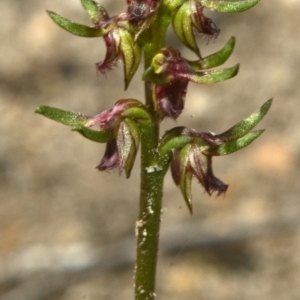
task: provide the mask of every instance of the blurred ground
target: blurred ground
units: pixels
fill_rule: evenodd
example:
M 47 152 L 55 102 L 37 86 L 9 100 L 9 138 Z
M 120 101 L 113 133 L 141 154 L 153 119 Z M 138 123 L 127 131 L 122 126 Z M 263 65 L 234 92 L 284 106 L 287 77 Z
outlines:
M 94 168 L 100 161 L 105 147 L 85 140 L 65 127 L 33 113 L 36 106 L 43 104 L 94 115 L 110 107 L 116 100 L 126 97 L 143 98 L 143 85 L 138 81 L 141 71 L 137 74 L 127 92 L 123 92 L 122 69 L 121 65 L 105 79 L 98 79 L 93 64 L 104 57 L 103 41 L 77 38 L 59 29 L 45 13 L 45 9 L 50 9 L 79 22 L 89 22 L 77 0 L 12 1 L 0 1 L 0 114 L 0 300 L 18 300 L 133 299 L 132 286 L 134 247 L 134 227 L 137 216 L 138 190 L 138 163 L 129 181 L 116 173 L 99 173 Z M 202 44 L 203 52 L 209 54 L 221 48 L 233 34 L 237 39 L 236 49 L 227 66 L 241 62 L 240 74 L 232 80 L 211 86 L 190 85 L 185 111 L 176 123 L 214 132 L 222 132 L 255 110 L 270 97 L 275 97 L 270 113 L 258 127 L 268 129 L 253 145 L 235 154 L 213 160 L 216 175 L 230 186 L 225 198 L 209 198 L 195 181 L 194 188 L 194 217 L 190 216 L 182 198 L 168 174 L 166 178 L 162 232 L 157 284 L 157 299 L 188 300 L 247 300 L 300 299 L 300 225 L 299 148 L 300 144 L 299 105 L 300 50 L 299 1 L 277 1 L 276 5 L 265 0 L 252 10 L 239 15 L 212 15 L 222 32 L 216 43 Z M 123 11 L 125 0 L 120 8 L 112 2 L 102 0 L 111 15 Z M 166 121 L 163 129 L 174 127 L 174 122 Z M 177 46 L 177 40 L 171 36 L 168 42 Z M 183 50 L 185 57 L 191 57 L 191 53 Z

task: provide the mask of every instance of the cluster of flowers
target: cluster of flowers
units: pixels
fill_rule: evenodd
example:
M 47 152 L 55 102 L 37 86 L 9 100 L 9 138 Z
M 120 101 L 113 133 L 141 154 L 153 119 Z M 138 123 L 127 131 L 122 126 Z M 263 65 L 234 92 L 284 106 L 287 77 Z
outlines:
M 245 11 L 255 5 L 259 0 L 228 1 L 200 0 L 179 0 L 169 1 L 147 0 L 127 0 L 127 11 L 116 16 L 110 17 L 104 7 L 92 0 L 80 0 L 94 25 L 90 27 L 85 25 L 75 23 L 53 12 L 48 12 L 50 16 L 59 26 L 76 35 L 87 37 L 103 37 L 107 48 L 106 57 L 95 65 L 99 73 L 105 73 L 121 60 L 124 67 L 125 89 L 127 88 L 139 65 L 145 44 L 145 36 L 158 17 L 159 11 L 163 10 L 180 41 L 195 53 L 199 59 L 193 61 L 183 58 L 180 52 L 171 47 L 165 47 L 157 51 L 143 75 L 143 80 L 151 84 L 155 102 L 153 106 L 161 122 L 166 117 L 177 119 L 184 109 L 185 98 L 189 82 L 202 83 L 213 83 L 230 79 L 238 73 L 239 64 L 230 68 L 212 69 L 220 66 L 230 57 L 235 45 L 235 39 L 231 38 L 222 50 L 203 58 L 196 42 L 196 35 L 201 34 L 209 40 L 217 37 L 220 31 L 211 19 L 204 15 L 205 8 L 225 13 Z M 166 132 L 160 141 L 156 150 L 160 159 L 160 166 L 155 170 L 164 172 L 170 166 L 174 182 L 181 189 L 189 209 L 192 213 L 191 194 L 191 180 L 195 176 L 209 195 L 215 192 L 219 195 L 225 192 L 228 186 L 214 176 L 212 168 L 212 156 L 230 154 L 248 145 L 261 134 L 263 130 L 249 132 L 263 117 L 270 108 L 271 100 L 269 100 L 257 111 L 225 132 L 219 135 L 183 127 L 178 127 Z M 44 106 L 38 107 L 37 112 L 69 126 L 91 140 L 107 144 L 105 154 L 97 168 L 102 171 L 117 168 L 120 172 L 125 171 L 127 178 L 130 175 L 143 134 L 153 123 L 152 115 L 146 106 L 136 99 L 121 99 L 112 108 L 93 117 L 89 117 Z M 92 130 L 92 126 L 98 126 L 100 130 Z

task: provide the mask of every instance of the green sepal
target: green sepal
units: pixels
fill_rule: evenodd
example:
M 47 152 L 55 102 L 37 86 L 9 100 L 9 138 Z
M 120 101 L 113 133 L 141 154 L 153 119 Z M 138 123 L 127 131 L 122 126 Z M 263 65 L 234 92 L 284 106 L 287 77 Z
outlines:
M 131 107 L 125 110 L 121 114 L 122 118 L 123 117 L 129 118 L 141 124 L 143 124 L 151 122 L 151 116 L 147 110 L 147 109 L 142 103 L 141 106 L 137 107 Z
M 250 132 L 248 133 L 244 136 L 236 140 L 225 143 L 215 147 L 213 146 L 203 150 L 203 153 L 210 156 L 216 156 L 227 155 L 237 151 L 243 148 L 244 148 L 250 144 L 264 132 L 264 130 L 258 130 L 256 131 Z
M 198 0 L 203 6 L 211 10 L 216 11 L 222 13 L 237 13 L 245 11 L 251 8 L 257 4 L 260 0 L 237 0 L 233 1 L 219 0 Z
M 75 23 L 51 11 L 47 11 L 48 14 L 54 22 L 62 28 L 71 33 L 78 36 L 85 37 L 101 37 L 107 33 L 107 32 L 100 28 L 90 27 L 89 27 L 85 25 Z
M 166 156 L 170 158 L 171 157 L 174 150 L 179 150 L 186 146 L 187 144 L 191 143 L 195 143 L 199 146 L 205 146 L 206 144 L 202 138 L 194 136 L 189 132 L 190 129 L 186 127 L 180 126 L 181 127 L 176 127 L 169 130 L 164 134 L 159 143 L 158 151 L 162 157 Z
M 125 170 L 126 178 L 129 178 L 132 169 L 134 164 L 136 155 L 137 153 L 140 140 L 140 135 L 138 127 L 135 122 L 129 119 L 125 119 L 124 122 L 121 122 L 116 139 L 117 141 L 117 146 L 118 150 L 121 170 L 123 169 Z
M 128 170 L 127 172 L 129 178 L 130 174 L 130 173 L 135 161 L 136 156 L 138 151 L 141 137 L 141 133 L 138 125 L 132 120 L 127 118 L 126 120 L 125 118 L 125 122 L 129 128 L 133 143 L 133 146 L 130 153 L 130 156 L 128 160 Z
M 173 19 L 172 20 L 172 24 L 175 32 L 177 36 L 183 44 L 193 51 L 200 57 L 201 57 L 201 55 L 199 49 L 195 40 L 195 37 L 193 29 L 192 18 L 193 11 L 191 1 L 186 1 L 186 2 L 181 5 L 181 6 L 174 15 Z
M 231 78 L 237 75 L 239 68 L 239 64 L 238 64 L 234 66 L 235 67 L 220 69 L 216 70 L 208 71 L 203 74 L 203 73 L 195 73 L 190 75 L 190 80 L 196 83 L 206 83 L 204 84 L 220 82 Z
M 159 148 L 159 153 L 163 156 L 171 156 L 174 149 L 179 149 L 183 147 L 187 144 L 191 143 L 193 141 L 194 137 L 187 136 L 183 135 L 184 136 L 178 136 L 173 138 L 169 140 L 165 143 L 160 145 Z
M 224 142 L 229 142 L 238 139 L 242 137 L 257 125 L 263 118 L 266 115 L 270 108 L 272 103 L 272 99 L 270 99 L 264 103 L 260 108 L 260 109 L 253 113 L 251 115 L 235 125 L 225 132 L 221 134 L 214 136 L 217 138 L 223 141 Z
M 188 63 L 193 69 L 197 71 L 198 70 L 208 69 L 220 66 L 220 65 L 224 64 L 231 55 L 234 49 L 235 45 L 235 37 L 232 37 L 223 48 L 219 51 L 202 59 L 195 61 L 188 61 Z
M 170 82 L 170 77 L 167 75 L 157 74 L 156 75 L 155 70 L 152 65 L 151 66 L 147 68 L 144 72 L 142 76 L 142 80 L 145 81 L 151 81 L 156 84 L 158 85 L 162 85 Z M 155 60 L 155 57 L 154 58 Z
M 113 137 L 113 133 L 112 132 L 98 131 L 90 129 L 84 126 L 77 126 L 72 128 L 72 131 L 75 131 L 79 133 L 86 138 L 92 141 L 100 143 L 106 143 L 110 141 Z
M 81 0 L 81 2 L 85 10 L 94 24 L 96 24 L 103 20 L 107 19 L 109 16 L 107 12 L 103 6 L 96 2 L 92 0 Z
M 111 132 L 97 131 L 87 128 L 88 123 L 90 119 L 89 117 L 80 113 L 76 113 L 52 107 L 46 106 L 40 106 L 36 108 L 35 112 L 40 114 L 52 120 L 56 121 L 65 125 L 71 126 L 73 131 L 77 131 L 78 132 L 85 137 L 93 141 L 101 143 L 105 143 L 112 139 L 113 135 Z
M 180 163 L 180 177 L 179 186 L 190 213 L 193 214 L 192 201 L 192 193 L 191 189 L 192 183 L 193 173 L 186 167 L 188 163 L 189 159 L 189 157 L 192 146 L 191 144 L 186 144 L 180 151 L 177 155 L 179 155 Z
M 165 84 L 170 82 L 172 75 L 168 74 L 169 73 L 165 71 L 168 69 L 168 64 L 166 55 L 164 53 L 158 52 L 152 59 L 151 64 L 144 72 L 142 78 L 145 81 L 151 81 L 156 84 L 161 85 Z
M 185 172 L 185 177 L 180 185 L 181 191 L 184 197 L 185 203 L 186 203 L 188 208 L 191 215 L 193 215 L 192 198 L 191 185 L 192 187 L 192 180 L 193 174 L 189 172 Z
M 136 25 L 135 26 L 136 29 L 134 29 L 134 41 L 137 42 L 137 41 L 148 28 L 149 30 L 149 28 L 156 18 L 157 16 L 157 10 L 155 13 L 154 11 L 144 20 L 140 25 L 140 23 Z M 167 15 L 166 18 L 168 18 Z M 140 43 L 143 44 L 143 43 L 144 42 Z M 166 19 L 165 20 L 166 22 Z
M 186 3 L 186 0 L 165 0 L 164 3 L 164 7 L 166 7 L 167 11 L 172 14 L 177 9 L 184 4 L 185 1 Z
M 140 143 L 140 139 L 141 135 L 140 132 L 139 127 L 136 123 L 136 122 L 128 118 L 127 117 L 124 121 L 128 127 L 130 131 L 131 135 L 132 138 L 137 152 Z
M 158 151 L 162 157 L 167 156 L 171 159 L 173 151 L 175 149 L 179 149 L 183 147 L 192 141 L 191 137 L 187 135 L 183 135 L 183 133 L 186 128 L 187 127 L 179 126 L 181 127 L 176 127 L 169 130 L 163 135 L 159 143 Z
M 89 119 L 89 117 L 80 113 L 76 113 L 68 111 L 67 111 L 57 108 L 46 106 L 40 106 L 36 108 L 35 112 L 43 115 L 48 118 L 63 124 L 74 127 L 79 126 L 84 126 L 88 123 Z
M 139 66 L 141 58 L 141 50 L 138 44 L 134 40 L 134 38 L 128 30 L 119 28 L 119 33 L 121 38 L 121 42 L 120 46 L 124 61 L 124 68 L 125 86 L 125 90 L 127 89 L 129 85 L 131 80 Z

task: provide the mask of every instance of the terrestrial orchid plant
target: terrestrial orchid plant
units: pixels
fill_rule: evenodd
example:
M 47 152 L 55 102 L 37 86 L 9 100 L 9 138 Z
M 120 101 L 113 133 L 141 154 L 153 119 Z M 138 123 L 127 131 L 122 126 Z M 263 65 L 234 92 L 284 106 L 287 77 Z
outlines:
M 251 131 L 269 110 L 272 100 L 265 102 L 259 110 L 221 134 L 214 134 L 183 126 L 172 128 L 160 136 L 160 124 L 165 118 L 177 119 L 183 111 L 189 82 L 210 84 L 230 79 L 238 73 L 239 65 L 228 68 L 215 68 L 225 63 L 234 50 L 235 38 L 230 38 L 226 45 L 216 53 L 203 57 L 197 42 L 197 36 L 202 35 L 208 40 L 217 38 L 220 31 L 214 22 L 204 14 L 207 9 L 223 13 L 238 13 L 249 9 L 257 4 L 260 0 L 127 0 L 127 11 L 111 18 L 102 5 L 92 0 L 81 0 L 84 9 L 94 25 L 90 26 L 75 23 L 53 12 L 47 11 L 54 22 L 67 31 L 78 36 L 94 38 L 100 37 L 104 39 L 107 50 L 106 55 L 102 61 L 95 65 L 99 73 L 104 75 L 120 61 L 123 65 L 125 86 L 127 90 L 144 54 L 144 72 L 142 78 L 145 88 L 145 102 L 132 98 L 118 100 L 111 108 L 92 117 L 47 106 L 37 107 L 36 112 L 71 127 L 86 138 L 99 143 L 106 143 L 106 149 L 103 157 L 97 168 L 101 171 L 117 168 L 129 178 L 136 158 L 139 146 L 141 146 L 140 209 L 136 227 L 137 237 L 137 254 L 135 270 L 135 300 L 150 300 L 155 298 L 155 278 L 164 177 L 169 167 L 175 183 L 181 191 L 190 213 L 193 211 L 191 185 L 194 176 L 210 196 L 214 193 L 218 196 L 226 192 L 228 186 L 213 174 L 212 157 L 230 154 L 247 146 L 262 134 L 264 130 Z M 179 40 L 197 56 L 197 60 L 190 60 L 183 57 L 179 51 L 165 44 L 168 26 L 172 26 Z

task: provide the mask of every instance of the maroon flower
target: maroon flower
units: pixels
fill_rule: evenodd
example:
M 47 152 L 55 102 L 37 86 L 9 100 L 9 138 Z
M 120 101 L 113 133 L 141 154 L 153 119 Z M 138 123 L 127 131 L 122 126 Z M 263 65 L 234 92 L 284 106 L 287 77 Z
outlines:
M 177 9 L 173 15 L 172 24 L 175 32 L 180 41 L 189 48 L 197 54 L 199 58 L 201 58 L 201 54 L 198 46 L 196 40 L 196 34 L 201 34 L 208 38 L 208 41 L 213 38 L 215 38 L 219 35 L 220 31 L 216 26 L 211 19 L 206 17 L 203 12 L 204 7 L 200 1 L 194 0 L 185 0 Z
M 107 15 L 103 20 L 94 25 L 99 28 L 107 32 L 103 37 L 106 45 L 106 55 L 103 61 L 96 63 L 96 67 L 97 71 L 103 74 L 110 70 L 122 59 L 124 66 L 125 90 L 129 84 L 139 65 L 141 56 L 141 51 L 140 46 L 136 43 L 135 38 L 135 34 L 133 29 L 128 19 L 128 14 L 124 13 L 109 19 Z
M 123 61 L 124 68 L 125 88 L 127 88 L 140 63 L 141 55 L 141 50 L 139 45 L 136 41 L 137 36 L 137 32 L 142 30 L 140 28 L 143 24 L 139 25 L 137 29 L 135 24 L 130 19 L 133 17 L 128 13 L 122 13 L 116 16 L 110 17 L 103 6 L 94 1 L 81 1 L 84 7 L 94 25 L 91 27 L 84 25 L 75 23 L 53 12 L 48 12 L 51 18 L 60 26 L 71 33 L 79 36 L 95 38 L 96 37 L 103 37 L 106 45 L 107 51 L 104 60 L 96 64 L 97 71 L 102 74 L 104 74 L 115 66 L 119 60 Z
M 192 214 L 192 197 L 191 186 L 193 177 L 196 177 L 205 190 L 210 195 L 215 193 L 219 196 L 225 193 L 229 186 L 225 184 L 214 175 L 212 167 L 212 157 L 226 155 L 236 152 L 249 145 L 265 131 L 262 130 L 251 131 L 266 114 L 270 108 L 272 103 L 272 98 L 262 105 L 260 109 L 256 111 L 221 134 L 214 134 L 210 132 L 199 132 L 194 129 L 186 127 L 176 127 L 166 132 L 160 140 L 159 148 L 159 152 L 163 159 L 162 164 L 167 161 L 170 165 L 172 176 L 175 183 L 180 188 L 189 209 Z
M 142 122 L 146 120 L 147 115 L 145 108 L 142 103 L 134 99 L 122 99 L 117 102 L 114 107 L 101 113 L 89 119 L 90 120 L 86 123 L 86 127 L 99 126 L 101 131 L 108 132 L 111 134 L 111 140 L 107 143 L 105 153 L 100 163 L 97 167 L 100 171 L 109 170 L 119 167 L 120 174 L 125 169 L 127 179 L 130 175 L 130 173 L 133 166 L 140 142 L 140 135 L 139 128 L 137 124 L 140 120 Z
M 171 171 L 173 179 L 176 185 L 179 186 L 182 192 L 190 210 L 192 213 L 191 192 L 191 186 L 192 178 L 196 177 L 201 185 L 203 186 L 206 192 L 210 195 L 215 192 L 216 192 L 218 196 L 226 192 L 228 187 L 229 186 L 225 184 L 217 178 L 214 175 L 212 168 L 212 157 L 203 154 L 202 147 L 194 143 L 190 143 L 192 144 L 188 144 L 179 150 L 175 150 L 173 154 L 173 158 L 171 162 Z
M 180 52 L 170 47 L 166 48 L 162 48 L 159 53 L 153 57 L 151 65 L 143 74 L 143 79 L 154 83 L 154 89 L 156 97 L 157 105 L 160 111 L 162 118 L 169 117 L 176 119 L 181 113 L 184 107 L 185 98 L 189 81 L 197 83 L 212 83 L 222 81 L 230 78 L 236 75 L 238 70 L 238 66 L 226 69 L 214 70 L 208 71 L 203 69 L 203 59 L 193 62 L 185 60 L 180 54 Z

